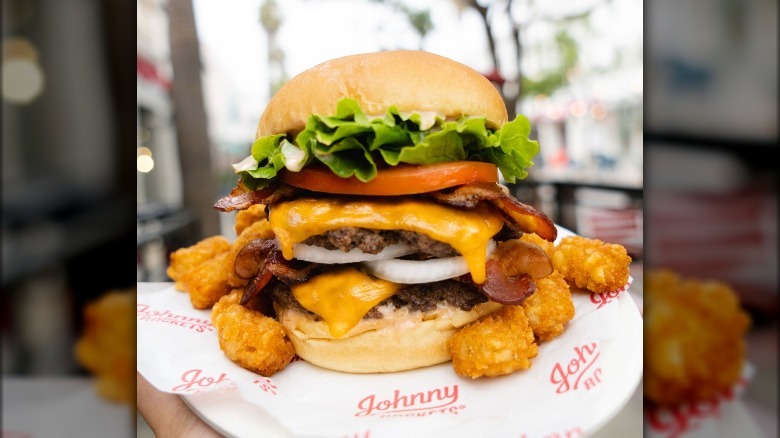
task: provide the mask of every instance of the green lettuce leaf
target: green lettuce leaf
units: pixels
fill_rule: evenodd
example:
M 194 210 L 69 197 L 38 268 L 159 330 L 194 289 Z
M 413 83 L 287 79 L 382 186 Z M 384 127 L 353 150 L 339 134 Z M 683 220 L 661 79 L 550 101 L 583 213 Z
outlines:
M 365 114 L 354 99 L 346 98 L 338 102 L 336 114 L 326 116 L 310 115 L 304 130 L 295 137 L 294 147 L 283 134 L 260 138 L 252 146 L 252 156 L 258 163 L 257 168 L 241 171 L 242 180 L 249 189 L 263 188 L 276 178 L 278 171 L 285 167 L 294 170 L 316 163 L 322 163 L 342 178 L 355 177 L 362 181 L 369 181 L 377 175 L 377 163 L 394 166 L 400 163 L 416 164 L 420 165 L 465 160 L 485 161 L 497 165 L 504 179 L 511 184 L 527 176 L 527 169 L 533 165 L 532 159 L 539 151 L 538 143 L 528 138 L 531 129 L 529 120 L 521 115 L 496 130 L 487 127 L 485 117 L 466 116 L 454 121 L 439 117 L 423 119 L 419 113 L 403 114 L 392 106 L 384 116 L 371 119 Z M 421 130 L 420 126 L 430 126 L 434 126 L 427 130 Z M 288 155 L 292 161 L 288 166 Z
M 377 173 L 377 167 L 370 153 L 357 139 L 351 137 L 342 140 L 328 147 L 320 143 L 316 144 L 313 150 L 316 158 L 327 166 L 336 174 L 341 177 L 346 178 L 354 176 L 361 181 L 365 182 L 374 178 Z

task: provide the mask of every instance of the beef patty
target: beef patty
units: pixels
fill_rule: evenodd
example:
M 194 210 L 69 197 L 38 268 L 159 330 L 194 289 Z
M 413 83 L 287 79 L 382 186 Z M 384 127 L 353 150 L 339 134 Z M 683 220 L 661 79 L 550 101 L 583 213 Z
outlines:
M 413 284 L 405 285 L 401 290 L 391 297 L 383 301 L 369 311 L 363 318 L 382 319 L 382 314 L 376 308 L 390 304 L 397 308 L 407 307 L 412 311 L 430 311 L 436 308 L 439 303 L 445 303 L 453 307 L 466 311 L 470 310 L 475 306 L 488 300 L 474 285 L 450 279 L 432 283 L 422 284 Z M 294 308 L 302 312 L 312 314 L 302 307 L 292 294 L 288 286 L 280 282 L 271 289 L 272 299 L 288 308 Z
M 377 254 L 387 246 L 398 243 L 403 243 L 413 248 L 416 253 L 426 254 L 433 257 L 449 257 L 461 255 L 448 244 L 437 241 L 421 233 L 399 230 L 376 230 L 352 227 L 344 227 L 319 235 L 313 236 L 304 241 L 305 244 L 322 247 L 331 250 L 340 250 L 346 252 L 356 248 L 367 254 Z M 522 234 L 504 226 L 500 232 L 494 237 L 495 240 L 502 241 L 519 238 Z
M 414 248 L 416 252 L 421 252 L 436 257 L 447 257 L 460 255 L 448 244 L 437 241 L 423 234 L 410 231 L 396 230 L 376 230 L 352 227 L 344 227 L 309 238 L 302 243 L 322 247 L 326 249 L 348 251 L 357 248 L 367 254 L 376 254 L 382 251 L 387 246 L 398 243 L 404 243 Z

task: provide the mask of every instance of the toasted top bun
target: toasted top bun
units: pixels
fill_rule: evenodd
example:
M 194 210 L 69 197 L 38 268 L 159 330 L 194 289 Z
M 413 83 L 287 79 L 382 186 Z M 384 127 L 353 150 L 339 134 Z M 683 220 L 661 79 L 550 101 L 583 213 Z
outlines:
M 457 118 L 464 115 L 486 117 L 488 126 L 496 128 L 507 122 L 507 111 L 501 96 L 491 82 L 478 72 L 456 61 L 431 53 L 419 51 L 388 51 L 342 57 L 325 62 L 301 73 L 290 80 L 272 97 L 260 120 L 256 134 L 257 138 L 280 133 L 297 133 L 303 129 L 309 116 L 313 114 L 326 116 L 335 114 L 338 101 L 346 97 L 353 98 L 369 116 L 383 116 L 389 107 L 394 106 L 401 112 L 431 112 L 438 113 L 447 118 Z

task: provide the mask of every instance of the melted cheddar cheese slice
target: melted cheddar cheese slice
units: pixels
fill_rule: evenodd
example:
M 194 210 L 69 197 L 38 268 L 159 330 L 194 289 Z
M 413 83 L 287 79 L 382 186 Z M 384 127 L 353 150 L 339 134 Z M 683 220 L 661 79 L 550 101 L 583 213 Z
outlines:
M 354 268 L 333 269 L 303 283 L 291 286 L 291 291 L 293 295 L 304 308 L 320 316 L 328 326 L 331 335 L 337 339 L 345 335 L 353 327 L 358 324 L 366 313 L 375 306 L 398 291 L 401 285 L 391 282 L 374 278 Z
M 491 238 L 502 229 L 503 223 L 500 214 L 483 205 L 471 210 L 462 209 L 418 200 L 408 200 L 352 201 L 340 199 L 308 199 L 304 198 L 283 203 L 275 207 L 269 215 L 269 222 L 280 244 L 283 256 L 290 261 L 294 256 L 293 245 L 302 242 L 310 237 L 343 227 L 356 227 L 380 230 L 402 230 L 418 232 L 438 241 L 449 244 L 465 258 L 474 282 L 482 284 L 485 280 L 485 269 L 487 246 Z

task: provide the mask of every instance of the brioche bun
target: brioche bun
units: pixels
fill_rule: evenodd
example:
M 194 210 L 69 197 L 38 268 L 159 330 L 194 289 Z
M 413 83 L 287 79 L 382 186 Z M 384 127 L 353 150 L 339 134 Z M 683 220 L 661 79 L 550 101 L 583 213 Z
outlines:
M 465 115 L 476 116 L 486 116 L 488 127 L 497 128 L 506 123 L 508 118 L 505 104 L 500 94 L 489 80 L 471 68 L 445 57 L 422 51 L 388 51 L 383 52 L 346 56 L 325 62 L 301 73 L 290 80 L 273 96 L 260 119 L 256 134 L 256 138 L 281 133 L 297 133 L 303 129 L 310 114 L 331 115 L 335 113 L 338 101 L 346 97 L 354 99 L 369 116 L 383 116 L 389 107 L 394 106 L 401 112 L 436 112 L 448 118 L 458 118 Z
M 274 303 L 278 319 L 285 328 L 295 348 L 297 355 L 308 362 L 323 368 L 351 373 L 370 373 L 403 371 L 446 362 L 451 359 L 446 347 L 447 342 L 457 329 L 483 316 L 498 311 L 503 305 L 490 301 L 479 304 L 467 312 L 453 307 L 437 309 L 431 312 L 410 312 L 403 308 L 389 313 L 380 319 L 364 319 L 342 338 L 334 339 L 330 334 L 327 325 L 321 320 L 316 320 L 314 316 L 291 308 L 285 308 L 281 303 Z

